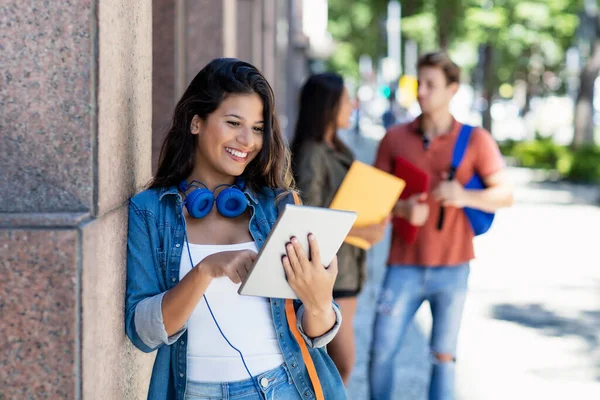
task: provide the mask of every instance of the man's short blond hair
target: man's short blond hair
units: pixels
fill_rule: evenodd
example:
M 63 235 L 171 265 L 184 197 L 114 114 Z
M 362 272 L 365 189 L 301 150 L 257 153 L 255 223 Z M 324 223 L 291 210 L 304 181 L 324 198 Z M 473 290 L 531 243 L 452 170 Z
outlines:
M 460 83 L 460 74 L 461 70 L 459 66 L 451 60 L 449 56 L 444 52 L 433 52 L 422 55 L 419 59 L 417 65 L 417 70 L 427 67 L 439 68 L 444 74 L 448 84 L 455 83 Z

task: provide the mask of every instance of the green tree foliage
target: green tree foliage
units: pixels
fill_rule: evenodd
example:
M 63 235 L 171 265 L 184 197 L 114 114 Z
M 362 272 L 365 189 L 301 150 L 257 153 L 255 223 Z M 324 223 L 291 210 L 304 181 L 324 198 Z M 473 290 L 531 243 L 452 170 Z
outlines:
M 429 5 L 429 13 L 434 15 L 438 33 L 437 46 L 444 45 L 440 38 L 448 31 L 446 45 L 451 52 L 467 47 L 475 51 L 479 45 L 489 44 L 494 50 L 494 74 L 497 82 L 512 82 L 516 79 L 526 79 L 532 74 L 531 79 L 539 80 L 544 71 L 559 73 L 563 69 L 566 49 L 571 45 L 579 20 L 577 13 L 581 8 L 581 0 L 538 0 L 534 1 L 510 0 L 468 0 L 446 1 L 446 7 L 440 7 L 435 0 L 422 0 Z M 419 42 L 421 38 L 412 31 L 405 30 L 405 35 Z M 456 25 L 461 28 L 441 28 L 448 25 Z M 432 43 L 420 43 L 424 47 L 429 47 Z M 452 8 L 461 9 L 461 12 L 451 10 Z M 420 18 L 419 14 L 410 18 Z
M 388 1 L 380 0 L 329 0 L 329 13 L 328 30 L 337 44 L 335 52 L 329 61 L 332 68 L 345 75 L 358 76 L 358 60 L 361 54 L 367 54 L 375 59 L 386 51 L 385 42 L 382 38 L 381 32 L 384 27 L 380 26 L 385 15 Z
M 346 75 L 358 77 L 358 58 L 364 54 L 371 56 L 374 61 L 385 55 L 387 50 L 386 39 L 385 22 L 387 11 L 388 0 L 329 0 L 328 5 L 329 18 L 328 29 L 337 44 L 335 51 L 329 62 L 331 68 Z M 401 0 L 403 15 L 412 15 L 420 11 L 423 6 L 421 0 Z
M 584 0 L 401 0 L 403 14 L 402 23 L 403 36 L 416 41 L 421 52 L 441 48 L 447 49 L 452 53 L 460 53 L 467 62 L 462 64 L 467 70 L 475 66 L 478 46 L 488 44 L 494 49 L 494 79 L 498 82 L 512 82 L 516 79 L 528 79 L 539 80 L 545 71 L 560 72 L 564 65 L 565 51 L 572 43 L 579 21 L 577 14 L 582 8 Z M 329 28 L 335 40 L 340 43 L 331 61 L 332 67 L 348 74 L 357 75 L 357 59 L 362 54 L 368 54 L 375 59 L 384 56 L 386 51 L 385 20 L 388 0 L 329 0 Z

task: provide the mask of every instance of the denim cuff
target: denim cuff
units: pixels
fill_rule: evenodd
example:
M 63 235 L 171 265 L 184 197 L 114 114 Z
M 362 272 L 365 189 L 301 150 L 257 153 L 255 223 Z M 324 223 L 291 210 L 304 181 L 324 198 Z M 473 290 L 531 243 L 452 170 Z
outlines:
M 297 327 L 301 335 L 304 339 L 309 348 L 319 348 L 324 347 L 331 342 L 339 330 L 341 325 L 342 320 L 342 316 L 340 312 L 339 308 L 336 304 L 332 304 L 333 309 L 335 313 L 336 319 L 334 326 L 327 332 L 322 335 L 312 339 L 308 337 L 304 331 L 302 324 L 303 317 L 305 308 L 304 309 L 304 304 L 300 306 L 296 313 L 297 323 Z
M 180 336 L 184 333 L 187 328 L 187 323 L 176 333 L 169 337 L 164 326 L 162 311 L 162 301 L 166 291 L 157 295 L 145 299 L 139 302 L 135 309 L 134 321 L 136 331 L 141 340 L 150 348 L 154 349 L 163 344 L 170 345 L 177 341 Z

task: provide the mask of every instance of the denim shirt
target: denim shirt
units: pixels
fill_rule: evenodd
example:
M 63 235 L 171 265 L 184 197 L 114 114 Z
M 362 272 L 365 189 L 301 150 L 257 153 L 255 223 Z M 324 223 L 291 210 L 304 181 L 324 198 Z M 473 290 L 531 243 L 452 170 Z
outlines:
M 187 344 L 186 326 L 169 338 L 164 327 L 161 307 L 163 295 L 179 282 L 180 261 L 184 247 L 185 222 L 182 211 L 182 199 L 175 186 L 169 188 L 149 189 L 134 196 L 129 203 L 125 324 L 126 334 L 137 348 L 146 353 L 158 350 L 155 360 L 148 395 L 149 400 L 183 400 L 186 386 Z M 323 347 L 333 339 L 341 323 L 341 315 L 337 306 L 333 304 L 336 315 L 336 323 L 330 331 L 319 337 L 310 339 L 304 332 L 301 324 L 304 308 L 300 301 L 294 301 L 299 330 L 306 343 L 320 379 L 325 399 L 346 399 L 344 387 L 336 368 Z M 298 391 L 304 399 L 315 399 L 314 391 L 298 344 L 293 336 L 286 319 L 284 299 L 270 298 L 270 305 L 275 330 L 283 357 Z M 282 191 L 265 188 L 260 193 L 244 190 L 251 212 L 249 230 L 259 250 L 267 237 L 283 205 L 294 202 L 291 194 L 275 202 Z

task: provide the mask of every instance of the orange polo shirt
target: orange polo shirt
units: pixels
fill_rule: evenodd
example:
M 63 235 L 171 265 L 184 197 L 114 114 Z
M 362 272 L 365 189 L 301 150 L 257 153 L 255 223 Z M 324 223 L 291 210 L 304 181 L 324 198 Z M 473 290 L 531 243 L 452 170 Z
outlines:
M 469 261 L 474 258 L 473 240 L 474 234 L 465 213 L 461 209 L 446 206 L 443 229 L 437 229 L 440 205 L 433 197 L 431 193 L 440 182 L 443 172 L 448 172 L 451 164 L 453 149 L 462 125 L 455 120 L 451 132 L 435 137 L 431 142 L 428 149 L 424 148 L 422 138 L 417 129 L 419 124 L 418 119 L 413 122 L 392 127 L 380 142 L 375 167 L 393 174 L 395 157 L 401 157 L 429 174 L 429 193 L 427 201 L 430 207 L 429 217 L 425 224 L 419 228 L 415 243 L 409 245 L 398 235 L 393 234 L 388 265 L 407 265 L 433 267 L 458 265 Z M 490 133 L 481 128 L 474 128 L 468 145 L 455 177 L 464 186 L 476 172 L 483 179 L 504 168 L 504 162 L 498 147 Z

